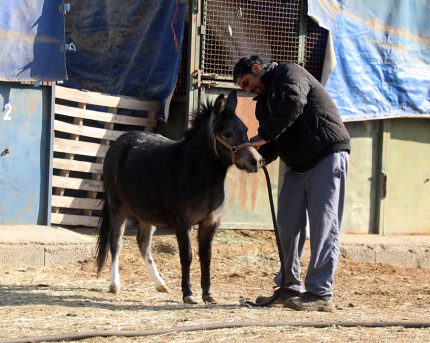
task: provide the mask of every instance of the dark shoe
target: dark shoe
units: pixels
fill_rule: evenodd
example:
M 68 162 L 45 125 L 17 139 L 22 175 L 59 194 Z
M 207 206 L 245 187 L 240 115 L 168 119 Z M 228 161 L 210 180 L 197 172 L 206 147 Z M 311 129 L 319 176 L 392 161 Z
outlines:
M 274 300 L 269 306 L 283 305 L 286 300 L 292 298 L 299 298 L 301 293 L 297 291 L 289 289 L 283 289 L 282 293 L 280 288 L 279 288 L 275 290 L 273 295 L 269 296 L 258 296 L 255 302 L 259 305 L 264 304 L 274 299 Z
M 316 311 L 333 312 L 335 309 L 333 301 L 331 296 L 321 296 L 314 294 L 310 292 L 305 292 L 299 297 L 287 299 L 284 303 L 284 307 L 299 311 Z

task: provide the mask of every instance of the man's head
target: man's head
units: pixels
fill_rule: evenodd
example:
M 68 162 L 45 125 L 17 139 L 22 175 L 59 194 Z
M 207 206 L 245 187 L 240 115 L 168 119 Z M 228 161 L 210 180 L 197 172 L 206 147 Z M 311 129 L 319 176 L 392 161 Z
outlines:
M 233 75 L 233 80 L 240 88 L 248 93 L 254 93 L 258 95 L 263 95 L 266 91 L 266 87 L 264 83 L 260 80 L 261 76 L 266 72 L 265 66 L 262 60 L 258 56 L 254 55 L 250 57 L 244 57 L 240 59 L 237 63 L 234 68 Z

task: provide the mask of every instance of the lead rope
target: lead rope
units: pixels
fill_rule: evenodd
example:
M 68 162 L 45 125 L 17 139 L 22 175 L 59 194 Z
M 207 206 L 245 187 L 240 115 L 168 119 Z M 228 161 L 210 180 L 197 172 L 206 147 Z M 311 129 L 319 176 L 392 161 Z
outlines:
M 271 211 L 273 225 L 275 233 L 276 240 L 280 262 L 281 268 L 280 266 L 281 274 L 281 282 L 280 286 L 279 291 L 275 291 L 273 295 L 269 300 L 264 303 L 260 304 L 253 302 L 248 299 L 241 298 L 240 301 L 241 305 L 252 307 L 265 307 L 270 305 L 280 297 L 285 288 L 285 276 L 283 255 L 282 248 L 279 236 L 274 204 L 273 199 L 270 177 L 268 172 L 266 166 L 263 166 L 263 170 L 265 175 L 268 192 Z

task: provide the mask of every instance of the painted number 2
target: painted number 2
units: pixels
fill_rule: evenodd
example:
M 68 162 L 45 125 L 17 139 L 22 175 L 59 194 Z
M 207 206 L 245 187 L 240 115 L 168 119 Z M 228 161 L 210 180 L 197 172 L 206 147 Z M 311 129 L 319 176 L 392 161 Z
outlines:
M 4 108 L 6 112 L 5 113 L 3 117 L 3 120 L 9 120 L 13 119 L 11 117 L 12 106 L 8 103 L 4 105 Z

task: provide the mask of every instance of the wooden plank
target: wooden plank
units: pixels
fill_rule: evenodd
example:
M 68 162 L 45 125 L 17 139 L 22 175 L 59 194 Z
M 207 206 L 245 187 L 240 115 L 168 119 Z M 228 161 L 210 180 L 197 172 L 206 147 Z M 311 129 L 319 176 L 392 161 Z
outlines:
M 129 125 L 150 127 L 154 127 L 158 124 L 155 118 L 149 118 L 135 117 L 124 115 L 119 115 L 111 113 L 105 112 L 101 112 L 92 110 L 73 107 L 57 104 L 55 104 L 55 113 L 58 114 L 73 117 L 85 119 L 95 120 L 117 124 Z
M 103 181 L 99 180 L 89 180 L 77 178 L 66 177 L 54 175 L 52 177 L 52 186 L 55 187 L 69 189 L 82 190 L 94 192 L 103 192 L 104 190 L 103 185 Z
M 61 196 L 53 195 L 52 198 L 52 206 L 55 207 L 82 209 L 101 210 L 103 205 L 101 199 L 94 199 L 78 198 L 65 196 Z
M 26 85 L 33 85 L 33 87 L 36 83 L 38 84 L 37 87 L 42 86 L 51 86 L 56 83 L 54 82 L 56 81 L 20 81 L 19 84 Z
M 100 144 L 87 142 L 77 141 L 73 141 L 66 139 L 54 138 L 54 152 L 61 152 L 65 153 L 82 155 L 87 156 L 104 157 L 109 149 L 109 146 Z
M 73 171 L 93 173 L 101 174 L 103 169 L 103 164 L 101 163 L 95 163 L 82 161 L 63 159 L 58 158 L 54 158 L 53 161 L 53 168 L 56 169 L 68 170 Z
M 91 127 L 87 126 L 81 126 L 75 125 L 68 123 L 62 122 L 64 121 L 54 120 L 54 130 L 73 134 L 81 136 L 96 138 L 114 141 L 120 136 L 127 131 L 117 131 Z
M 52 224 L 67 225 L 75 226 L 96 227 L 98 226 L 99 217 L 94 217 L 79 215 L 66 214 L 56 213 L 52 213 L 51 216 L 51 220 Z
M 152 112 L 158 113 L 160 110 L 160 102 L 156 100 L 141 100 L 133 97 L 109 95 L 100 93 L 73 89 L 59 86 L 55 86 L 55 96 L 58 98 L 73 101 L 80 103 L 91 104 L 100 106 L 122 108 Z
M 96 198 L 97 196 L 97 192 L 93 191 L 89 191 L 87 195 L 88 198 Z M 105 129 L 108 130 L 113 130 L 115 124 L 111 123 L 106 123 L 105 125 Z M 93 180 L 101 180 L 101 175 L 99 174 L 94 174 L 91 176 Z M 108 109 L 109 113 L 115 114 L 117 112 L 117 108 L 110 108 Z M 102 139 L 100 144 L 105 144 L 109 145 L 111 143 L 107 140 Z M 83 212 L 85 213 L 83 214 L 91 216 L 93 211 L 87 210 Z M 97 162 L 102 163 L 103 163 L 103 158 L 96 158 Z
M 148 113 L 148 118 L 151 120 L 156 120 L 156 118 L 157 114 L 154 112 L 150 113 Z M 152 132 L 154 128 L 152 127 L 146 127 L 145 130 L 146 131 Z
M 83 119 L 81 118 L 74 118 L 73 123 L 78 126 L 82 126 L 83 124 Z M 63 195 L 65 190 L 61 188 L 56 188 L 53 193 L 56 195 L 62 196 Z M 69 171 L 65 170 L 61 170 L 60 173 L 61 176 L 65 176 L 65 177 L 69 176 Z M 79 135 L 75 135 L 71 134 L 70 140 L 77 141 L 79 140 Z M 64 159 L 68 159 L 72 160 L 74 159 L 74 155 L 72 154 L 66 154 Z M 55 213 L 59 213 L 59 208 L 52 207 L 52 211 Z M 84 104 L 78 104 L 79 107 L 85 109 L 86 105 Z

